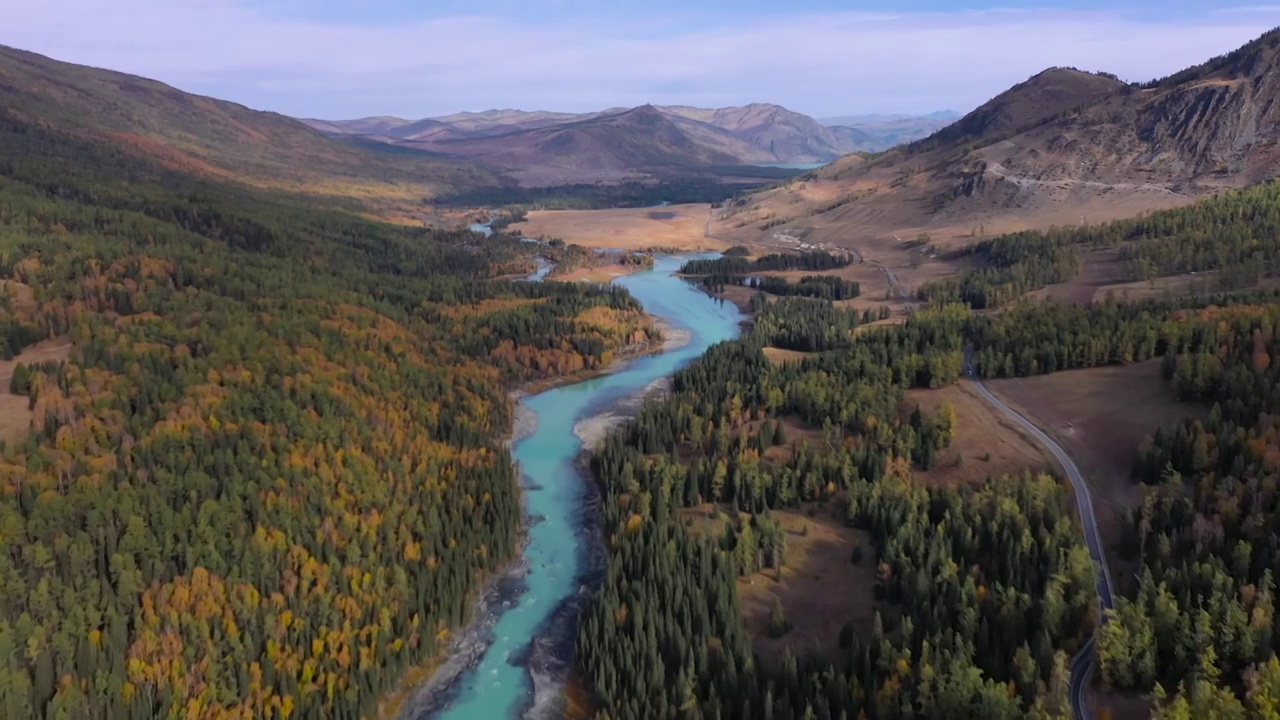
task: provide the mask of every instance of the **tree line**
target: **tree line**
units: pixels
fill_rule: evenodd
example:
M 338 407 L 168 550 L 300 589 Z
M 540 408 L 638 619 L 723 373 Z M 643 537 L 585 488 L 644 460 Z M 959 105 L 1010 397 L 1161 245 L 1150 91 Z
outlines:
M 953 277 L 924 284 L 918 294 L 921 299 L 940 302 L 964 302 L 975 308 L 988 308 L 1011 303 L 1030 291 L 1075 278 L 1081 268 L 1081 253 L 1092 250 L 1113 258 L 1121 272 L 1116 281 L 1153 280 L 1158 277 L 1195 272 L 1214 272 L 1205 282 L 1207 292 L 1250 288 L 1280 271 L 1280 182 L 1272 182 L 1210 196 L 1190 205 L 1108 223 L 1015 233 L 974 244 L 957 254 L 959 258 L 979 266 Z
M 597 695 L 599 718 L 765 718 L 1069 717 L 1067 657 L 1086 640 L 1094 621 L 1093 569 L 1068 509 L 1066 490 L 1053 478 L 1032 475 L 997 478 L 977 487 L 921 487 L 911 476 L 951 441 L 952 412 L 926 413 L 905 403 L 906 388 L 944 386 L 960 377 L 969 312 L 957 305 L 922 311 L 902 325 L 858 332 L 860 315 L 822 300 L 787 298 L 771 302 L 757 299 L 755 326 L 739 340 L 712 347 L 701 359 L 675 375 L 672 397 L 643 409 L 635 421 L 608 439 L 590 461 L 602 491 L 609 558 L 607 575 L 580 626 L 577 663 Z M 786 540 L 771 513 L 842 502 L 848 523 L 870 534 L 872 546 L 856 550 L 851 560 L 876 567 L 874 623 L 850 626 L 832 641 L 837 659 L 787 656 L 777 669 L 758 660 L 745 631 L 735 585 L 739 576 L 789 563 Z M 683 512 L 708 505 L 730 519 L 722 536 L 692 532 Z M 762 354 L 765 347 L 786 347 L 815 353 L 797 362 L 774 365 Z M 781 429 L 795 423 L 821 431 L 821 440 L 798 442 Z M 783 607 L 775 605 L 767 632 L 784 636 L 789 628 Z
M 720 293 L 729 285 L 745 287 L 779 297 L 792 296 L 816 298 L 835 301 L 857 298 L 860 294 L 860 283 L 833 276 L 812 275 L 800 277 L 796 282 L 774 276 L 753 276 L 712 274 L 704 277 L 701 284 L 711 293 Z
M 6 282 L 0 320 L 9 357 L 37 340 L 65 335 L 74 345 L 68 362 L 16 364 L 9 391 L 28 397 L 30 433 L 0 451 L 0 716 L 7 718 L 367 718 L 408 669 L 432 660 L 467 616 L 481 582 L 516 553 L 521 509 L 512 458 L 501 439 L 512 423 L 506 389 L 520 382 L 602 367 L 618 349 L 649 331 L 638 303 L 620 288 L 491 280 L 532 266 L 529 246 L 506 239 L 384 225 L 280 193 L 212 182 L 152 164 L 115 144 L 70 136 L 0 111 L 0 277 Z
M 739 254 L 727 255 L 712 259 L 694 259 L 683 264 L 679 272 L 688 275 L 745 275 L 758 272 L 799 270 L 822 271 L 845 267 L 853 262 L 854 256 L 847 254 L 838 254 L 825 251 L 808 251 L 797 253 L 771 253 L 752 259 Z

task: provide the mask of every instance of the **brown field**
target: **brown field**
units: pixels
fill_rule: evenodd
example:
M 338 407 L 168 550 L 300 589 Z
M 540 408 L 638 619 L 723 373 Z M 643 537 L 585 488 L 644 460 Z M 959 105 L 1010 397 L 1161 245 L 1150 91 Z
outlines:
M 838 306 L 855 308 L 860 311 L 889 306 L 895 315 L 906 315 L 914 304 L 912 297 L 921 284 L 957 273 L 964 268 L 964 264 L 925 257 L 912 268 L 915 251 L 891 239 L 884 242 L 876 242 L 856 248 L 864 261 L 827 271 L 808 271 L 804 270 L 763 272 L 758 274 L 784 278 L 794 283 L 803 277 L 815 275 L 839 277 L 859 283 L 860 293 L 858 298 L 836 302 Z M 894 273 L 907 297 L 891 285 L 884 267 Z M 766 248 L 769 252 L 796 250 L 794 246 L 777 245 Z
M 1119 300 L 1137 301 L 1170 297 L 1184 296 L 1192 294 L 1249 292 L 1280 288 L 1280 278 L 1266 278 L 1251 287 L 1228 291 L 1220 291 L 1216 272 L 1193 273 L 1157 278 L 1152 281 L 1138 281 L 1103 285 L 1098 288 L 1093 300 L 1098 301 L 1105 299 L 1109 293 Z
M 1119 567 L 1127 567 L 1119 554 L 1128 511 L 1138 506 L 1142 498 L 1138 484 L 1130 478 L 1140 443 L 1158 427 L 1207 414 L 1202 406 L 1177 402 L 1159 374 L 1159 359 L 1141 363 L 1062 372 L 1038 377 L 990 381 L 987 387 L 1060 443 L 1078 464 L 1093 493 L 1096 515 L 1110 556 Z M 1113 572 L 1114 579 L 1123 586 L 1126 572 Z
M 908 318 L 907 314 L 896 314 L 888 318 L 882 320 L 878 320 L 868 323 L 859 325 L 854 331 L 855 335 L 875 329 L 892 325 L 897 325 L 905 323 Z
M 789 362 L 795 362 L 811 356 L 813 353 L 783 349 L 782 348 L 766 347 L 763 352 L 767 359 L 773 364 L 777 365 Z
M 34 289 L 29 285 L 13 280 L 3 280 L 1 286 L 3 291 L 10 299 L 13 305 L 14 310 L 21 311 L 25 311 L 33 309 L 36 305 Z
M 928 471 L 915 470 L 913 476 L 928 484 L 978 483 L 990 477 L 1017 473 L 1027 469 L 1042 469 L 1050 467 L 1050 460 L 1046 450 L 976 394 L 967 382 L 942 388 L 908 391 L 903 406 L 904 418 L 918 404 L 927 413 L 936 412 L 943 403 L 949 402 L 954 409 L 956 421 L 952 445 L 938 453 L 935 465 Z
M 865 532 L 844 526 L 844 502 L 835 499 L 815 508 L 813 517 L 800 510 L 774 511 L 773 516 L 787 528 L 786 559 L 779 582 L 775 570 L 767 569 L 739 579 L 737 586 L 746 628 L 753 638 L 754 648 L 764 662 L 774 669 L 779 668 L 787 650 L 796 656 L 811 654 L 826 655 L 835 660 L 839 658 L 838 636 L 843 626 L 851 622 L 863 640 L 869 636 L 874 616 L 875 550 Z M 718 520 L 709 520 L 710 505 L 683 511 L 689 522 L 699 531 L 721 533 L 729 515 L 723 511 Z M 781 638 L 769 638 L 766 631 L 775 596 L 779 600 L 792 629 Z M 855 545 L 864 547 L 864 556 L 858 565 L 849 561 Z
M 529 237 L 559 238 L 570 244 L 599 248 L 640 249 L 658 247 L 690 251 L 719 250 L 728 247 L 728 243 L 705 236 L 709 205 L 705 204 L 671 205 L 660 209 L 648 208 L 592 210 L 558 210 L 529 212 L 527 221 L 511 225 L 511 230 Z M 661 217 L 674 212 L 674 218 Z
M 28 397 L 9 393 L 9 387 L 17 363 L 31 364 L 47 361 L 62 361 L 69 357 L 72 347 L 71 343 L 63 338 L 41 342 L 26 349 L 11 361 L 0 361 L 0 439 L 7 443 L 17 442 L 25 438 L 30 429 L 32 413 L 28 406 Z
M 890 239 L 895 235 L 905 239 L 927 232 L 941 249 L 950 249 L 1004 233 L 1092 223 L 1135 216 L 1142 212 L 1188 204 L 1195 199 L 1152 186 L 1119 184 L 1105 187 L 1071 181 L 1039 183 L 1034 192 L 1011 197 L 998 192 L 956 199 L 937 209 L 927 199 L 950 188 L 951 180 L 917 170 L 927 160 L 914 161 L 917 171 L 901 176 L 907 167 L 893 163 L 838 162 L 824 171 L 821 179 L 790 182 L 750 197 L 750 202 L 725 208 L 713 223 L 712 232 L 730 241 L 748 243 L 785 235 L 804 238 L 806 242 L 861 248 L 871 241 Z M 1000 147 L 990 146 L 982 152 L 1001 154 Z M 762 230 L 762 223 L 781 221 L 779 225 Z M 853 201 L 841 204 L 843 197 Z
M 749 313 L 752 299 L 760 292 L 746 287 L 735 285 L 728 285 L 722 291 L 713 294 L 737 305 L 743 313 Z M 776 296 L 768 295 L 769 299 L 776 299 Z
M 636 272 L 642 268 L 636 265 L 625 266 L 620 264 L 610 264 L 596 267 L 580 268 L 563 274 L 553 275 L 548 279 L 563 281 L 576 281 L 600 283 L 608 283 L 617 278 Z

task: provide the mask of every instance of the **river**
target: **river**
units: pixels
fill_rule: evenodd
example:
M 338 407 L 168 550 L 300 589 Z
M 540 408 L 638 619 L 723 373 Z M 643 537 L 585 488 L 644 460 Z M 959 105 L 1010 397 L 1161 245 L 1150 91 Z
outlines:
M 688 341 L 661 354 L 639 358 L 613 373 L 523 398 L 521 405 L 526 424 L 536 417 L 536 429 L 516 441 L 512 450 L 520 468 L 525 508 L 527 540 L 523 553 L 523 575 L 510 583 L 491 606 L 490 617 L 481 619 L 481 626 L 491 629 L 483 655 L 431 698 L 425 707 L 440 705 L 442 710 L 424 715 L 435 720 L 495 720 L 552 715 L 561 694 L 566 654 L 573 648 L 577 607 L 587 591 L 586 580 L 594 562 L 596 508 L 583 509 L 592 494 L 575 463 L 584 445 L 577 433 L 599 435 L 600 419 L 618 414 L 622 406 L 634 407 L 642 395 L 685 364 L 700 356 L 712 344 L 737 337 L 743 317 L 735 305 L 712 298 L 673 274 L 689 256 L 656 257 L 655 268 L 614 280 L 633 294 L 649 312 L 669 325 L 668 334 Z

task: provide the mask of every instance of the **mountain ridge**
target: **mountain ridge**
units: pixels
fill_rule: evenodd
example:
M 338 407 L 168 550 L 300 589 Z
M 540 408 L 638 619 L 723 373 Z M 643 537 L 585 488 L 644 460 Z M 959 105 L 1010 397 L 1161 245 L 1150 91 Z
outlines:
M 17 122 L 38 121 L 62 133 L 108 141 L 121 152 L 160 162 L 169 167 L 253 186 L 332 197 L 388 212 L 392 206 L 411 208 L 449 188 L 503 184 L 511 181 L 487 169 L 421 153 L 391 155 L 378 149 L 341 141 L 283 114 L 252 109 L 240 104 L 190 93 L 152 79 L 64 62 L 20 49 L 0 45 L 0 123 L 8 117 Z
M 1102 221 L 1185 204 L 1220 189 L 1241 187 L 1280 176 L 1280 32 L 1274 30 L 1229 53 L 1149 83 L 1125 83 L 1109 73 L 1092 73 L 1066 67 L 1049 68 L 1013 86 L 934 134 L 871 158 L 848 154 L 795 182 L 750 196 L 748 207 L 728 210 L 719 231 L 744 238 L 766 226 L 775 233 L 852 243 L 851 229 L 866 235 L 905 237 L 921 233 L 948 240 L 1041 227 Z
M 752 103 L 741 106 L 718 108 L 652 105 L 579 113 L 501 109 L 457 113 L 414 121 L 398 119 L 392 128 L 384 116 L 345 121 L 302 120 L 311 126 L 326 133 L 367 135 L 392 144 L 404 144 L 423 149 L 483 160 L 510 169 L 553 168 L 562 170 L 587 169 L 617 173 L 664 166 L 688 166 L 711 161 L 718 165 L 746 165 L 761 163 L 827 162 L 850 152 L 868 152 L 883 149 L 887 141 L 873 132 L 858 128 L 825 126 L 811 117 L 772 103 Z M 581 131 L 585 122 L 620 127 L 611 118 L 648 107 L 669 120 L 674 127 L 648 152 L 637 148 L 633 138 L 599 139 L 597 150 L 613 157 L 573 157 L 573 148 L 595 147 L 594 143 L 575 144 L 563 139 L 551 145 L 544 155 L 545 134 L 562 130 Z M 679 131 L 688 137 L 679 141 L 669 133 Z M 647 164 L 628 167 L 626 158 Z M 679 146 L 677 155 L 664 151 Z M 613 154 L 609 145 L 620 150 Z

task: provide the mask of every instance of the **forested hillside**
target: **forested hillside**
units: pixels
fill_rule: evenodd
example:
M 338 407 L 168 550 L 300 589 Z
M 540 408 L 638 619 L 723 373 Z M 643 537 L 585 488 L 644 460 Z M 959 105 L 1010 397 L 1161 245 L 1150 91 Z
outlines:
M 1186 272 L 1216 271 L 1216 284 L 1211 290 L 1231 290 L 1250 287 L 1280 272 L 1280 182 L 1271 182 L 1243 190 L 1223 192 L 1186 207 L 1156 212 L 1142 217 L 1103 224 L 1016 233 L 977 243 L 960 252 L 982 267 L 955 277 L 926 284 L 918 293 L 922 299 L 943 302 L 964 302 L 976 308 L 990 308 L 1016 300 L 1029 291 L 1073 278 L 1081 269 L 1081 251 L 1100 248 L 1113 252 L 1123 280 L 1147 280 Z
M 974 718 L 1067 717 L 1067 657 L 1084 643 L 1095 622 L 1093 569 L 1068 508 L 1065 488 L 1048 476 L 997 477 L 981 487 L 922 487 L 913 482 L 913 467 L 929 467 L 951 437 L 953 420 L 946 414 L 900 413 L 906 388 L 944 386 L 960 377 L 968 311 L 958 306 L 922 313 L 903 326 L 854 334 L 860 316 L 823 300 L 787 299 L 756 303 L 756 328 L 741 340 L 717 346 L 676 378 L 673 397 L 642 412 L 634 424 L 608 441 L 591 463 L 603 490 L 610 555 L 608 576 L 580 631 L 580 665 L 598 693 L 601 718 Z M 840 662 L 789 656 L 778 673 L 756 662 L 743 622 L 734 580 L 764 567 L 777 568 L 787 563 L 787 537 L 771 514 L 789 508 L 813 508 L 843 502 L 848 523 L 867 532 L 873 543 L 851 559 L 876 567 L 874 624 L 851 628 L 839 638 Z M 694 533 L 681 518 L 704 502 L 714 502 L 730 518 L 723 537 Z M 797 420 L 822 431 L 822 441 L 789 444 L 779 426 Z M 822 352 L 798 363 L 769 364 L 764 347 Z M 769 630 L 785 636 L 787 623 L 779 608 Z
M 1117 688 L 1155 691 L 1160 718 L 1267 718 L 1280 696 L 1274 577 L 1280 565 L 1275 543 L 1279 505 L 1276 418 L 1280 379 L 1272 359 L 1280 350 L 1275 331 L 1280 319 L 1280 297 L 1272 293 L 1249 295 L 1136 304 L 1108 303 L 1097 308 L 1019 306 L 985 323 L 977 355 L 982 372 L 987 376 L 1035 374 L 1163 356 L 1162 374 L 1181 400 L 1209 405 L 1208 419 L 1153 430 L 1152 437 L 1142 446 L 1134 475 L 1152 488 L 1130 522 L 1128 546 L 1139 563 L 1135 593 L 1120 600 L 1112 621 L 1101 631 L 1099 645 L 1104 681 Z
M 501 441 L 511 425 L 506 390 L 518 382 L 601 368 L 623 346 L 646 339 L 649 325 L 626 291 L 590 286 L 501 282 L 488 279 L 533 267 L 521 243 L 382 225 L 286 196 L 219 184 L 146 162 L 131 151 L 0 111 L 0 346 L 6 359 L 42 338 L 67 338 L 73 345 L 68 362 L 17 366 L 9 390 L 29 397 L 30 431 L 0 452 L 0 718 L 367 718 L 407 668 L 429 661 L 463 620 L 484 576 L 511 559 L 518 539 L 519 501 L 510 455 Z
M 187 93 L 154 80 L 118 72 L 61 62 L 44 56 L 0 45 L 0 106 L 8 117 L 25 119 L 114 146 L 113 153 L 139 157 L 168 168 L 223 181 L 233 181 L 261 187 L 280 188 L 326 197 L 329 202 L 387 210 L 390 203 L 420 209 L 423 198 L 510 183 L 485 167 L 407 148 L 394 148 L 377 142 L 342 143 L 281 114 L 253 110 L 235 103 Z
M 1092 229 L 1018 234 L 979 245 L 987 267 L 928 297 L 936 301 L 898 326 L 859 330 L 860 316 L 822 299 L 756 299 L 756 327 L 740 340 L 718 346 L 675 378 L 675 393 L 607 443 L 592 464 L 605 496 L 610 572 L 579 634 L 580 668 L 596 690 L 601 718 L 1040 718 L 1069 716 L 1067 658 L 1097 631 L 1102 683 L 1119 692 L 1151 693 L 1155 718 L 1269 718 L 1280 705 L 1280 634 L 1275 613 L 1280 466 L 1275 417 L 1280 413 L 1280 295 L 1262 292 L 1075 306 L 1013 299 L 1045 278 L 1072 273 L 1083 243 L 1118 243 L 1127 258 L 1167 258 L 1176 270 L 1199 254 L 1206 269 L 1270 263 L 1267 235 L 1274 185 L 1222 196 L 1190 208 Z M 1093 570 L 1062 482 L 1032 475 L 992 479 L 976 486 L 922 486 L 913 471 L 931 467 L 954 433 L 948 413 L 903 412 L 905 389 L 939 387 L 958 380 L 966 351 L 983 377 L 1016 377 L 1162 358 L 1162 373 L 1180 400 L 1205 404 L 1207 419 L 1152 430 L 1133 473 L 1148 489 L 1124 532 L 1125 558 L 1137 568 L 1108 623 L 1097 616 Z M 848 626 L 837 640 L 839 655 L 789 656 L 779 669 L 761 661 L 744 620 L 739 579 L 789 563 L 788 537 L 775 516 L 794 508 L 811 515 L 834 502 L 845 506 L 847 523 L 871 539 L 850 560 L 875 567 L 874 623 Z M 702 533 L 690 519 L 710 504 L 725 520 L 723 533 Z M 785 637 L 790 623 L 778 604 L 767 625 L 770 638 Z M 767 347 L 805 354 L 792 362 L 769 363 Z M 1006 306 L 981 315 L 947 299 Z M 694 268 L 712 273 L 740 259 Z

